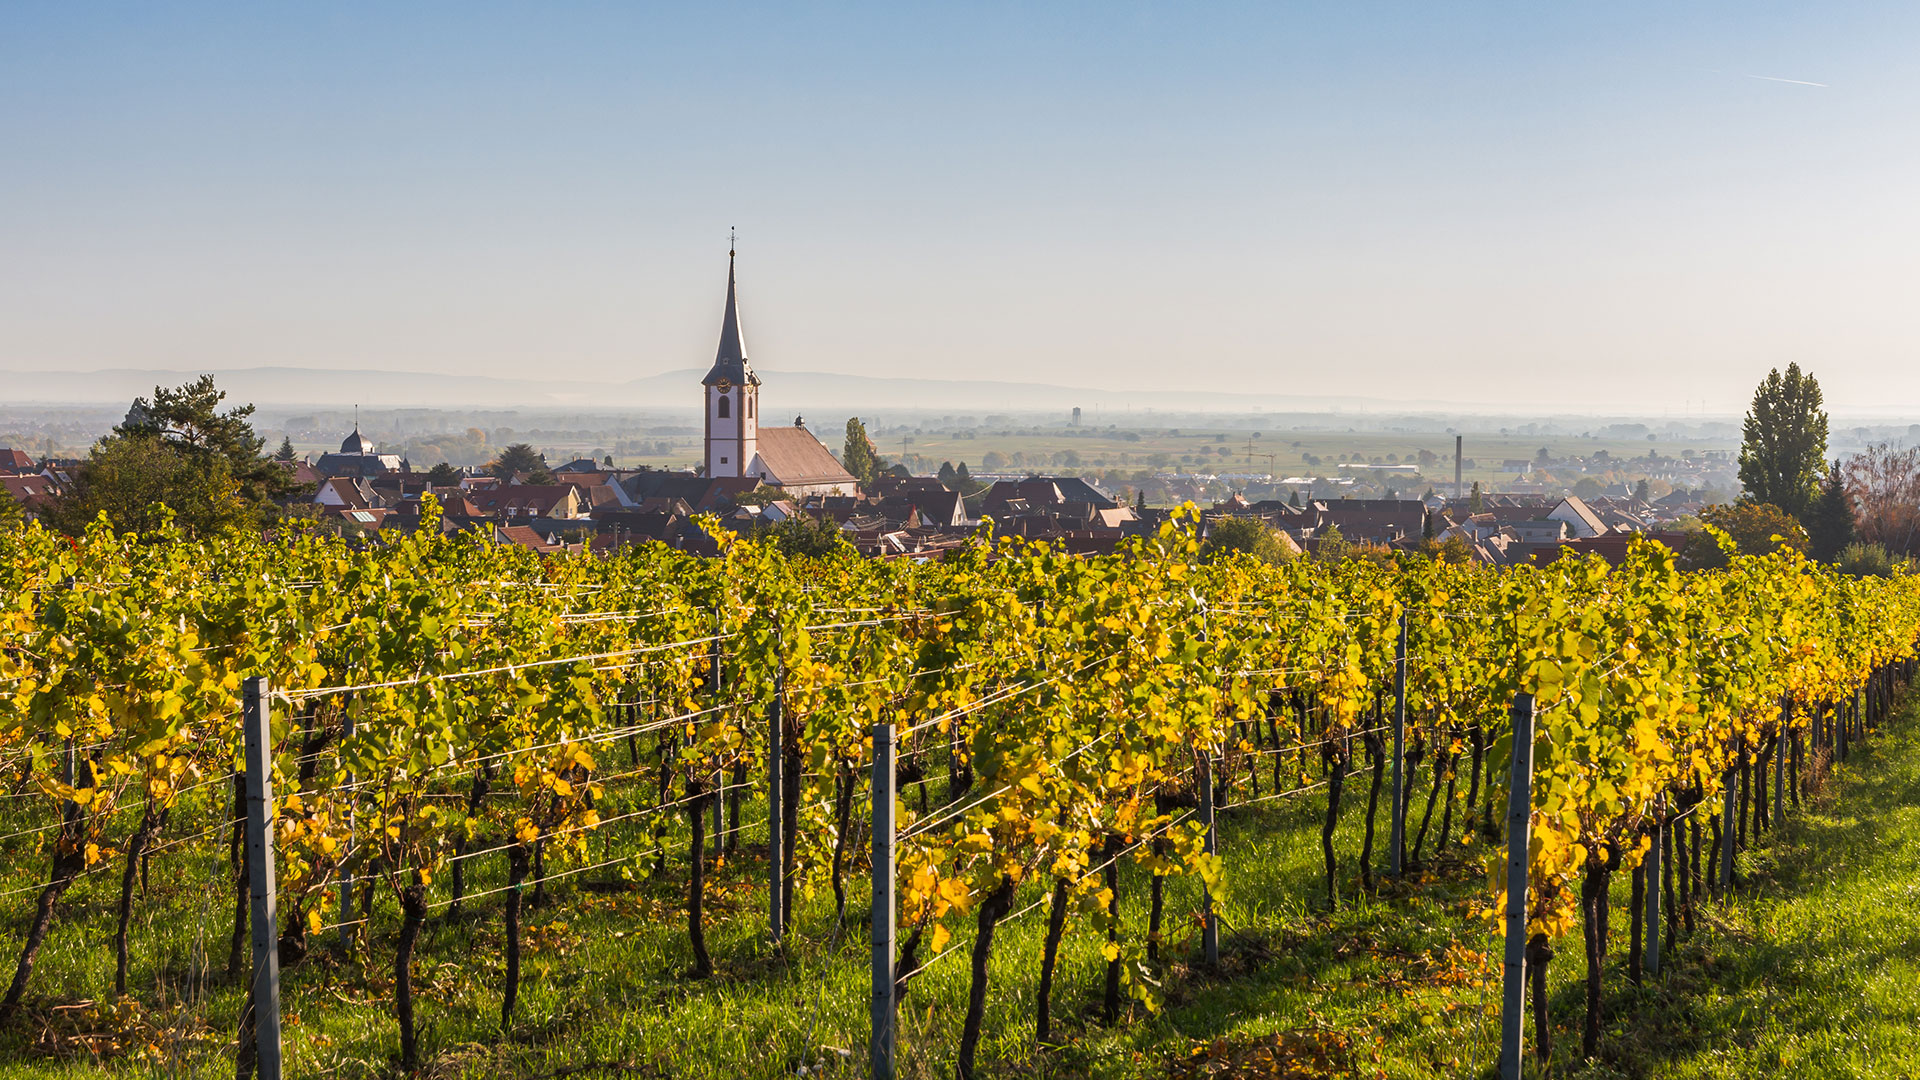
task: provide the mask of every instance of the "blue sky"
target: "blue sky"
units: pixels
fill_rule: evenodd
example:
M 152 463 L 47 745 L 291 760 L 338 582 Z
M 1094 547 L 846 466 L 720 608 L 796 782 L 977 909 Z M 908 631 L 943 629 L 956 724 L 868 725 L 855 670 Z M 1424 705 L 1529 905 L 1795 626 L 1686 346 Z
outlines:
M 1821 376 L 1836 407 L 1876 413 L 1919 406 L 1920 160 L 1920 6 L 1905 4 L 640 5 L 15 3 L 0 6 L 0 368 L 339 366 L 508 374 L 552 369 L 622 378 L 705 363 L 717 330 L 728 226 L 738 226 L 749 351 L 760 368 L 1164 387 L 1369 394 L 1403 400 L 1732 411 L 1767 367 L 1795 359 Z

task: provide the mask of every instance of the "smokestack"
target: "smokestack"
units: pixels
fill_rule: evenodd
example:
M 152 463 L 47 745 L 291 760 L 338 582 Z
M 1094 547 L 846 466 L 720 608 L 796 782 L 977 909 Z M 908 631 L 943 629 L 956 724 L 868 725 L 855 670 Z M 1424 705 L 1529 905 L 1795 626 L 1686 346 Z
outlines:
M 1462 453 L 1463 443 L 1463 436 L 1456 433 L 1455 472 L 1455 499 L 1459 500 L 1464 498 Z

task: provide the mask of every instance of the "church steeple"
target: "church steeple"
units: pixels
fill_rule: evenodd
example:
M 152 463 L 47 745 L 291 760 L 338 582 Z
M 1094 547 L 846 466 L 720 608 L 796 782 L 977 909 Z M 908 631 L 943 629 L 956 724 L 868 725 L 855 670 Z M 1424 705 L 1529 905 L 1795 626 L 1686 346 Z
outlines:
M 736 251 L 729 249 L 729 267 L 725 307 L 716 358 L 712 367 L 702 381 L 704 385 L 713 385 L 723 379 L 734 385 L 759 385 L 760 381 L 747 360 L 738 312 L 735 260 Z
M 706 475 L 712 478 L 746 476 L 758 450 L 757 391 L 760 381 L 746 358 L 739 318 L 734 267 L 735 253 L 730 243 L 728 283 L 722 328 L 715 362 L 702 381 L 705 417 Z

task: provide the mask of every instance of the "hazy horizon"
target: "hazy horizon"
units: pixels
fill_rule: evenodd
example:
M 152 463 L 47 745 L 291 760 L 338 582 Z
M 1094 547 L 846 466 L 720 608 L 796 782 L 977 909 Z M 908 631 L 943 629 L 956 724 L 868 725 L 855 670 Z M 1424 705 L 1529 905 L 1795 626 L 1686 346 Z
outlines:
M 1765 370 L 1796 361 L 1819 377 L 1837 416 L 1920 415 L 1913 307 L 1920 158 L 1907 121 L 1920 103 L 1920 9 L 1844 3 L 1810 9 L 1518 6 L 1027 6 L 548 10 L 485 5 L 279 9 L 211 5 L 17 6 L 0 13 L 0 131 L 11 151 L 0 181 L 0 372 L 289 367 L 624 382 L 704 364 L 717 334 L 729 226 L 737 226 L 748 353 L 772 380 L 783 372 L 1212 393 L 1232 412 L 1238 398 L 1407 402 L 1636 416 L 1737 416 Z

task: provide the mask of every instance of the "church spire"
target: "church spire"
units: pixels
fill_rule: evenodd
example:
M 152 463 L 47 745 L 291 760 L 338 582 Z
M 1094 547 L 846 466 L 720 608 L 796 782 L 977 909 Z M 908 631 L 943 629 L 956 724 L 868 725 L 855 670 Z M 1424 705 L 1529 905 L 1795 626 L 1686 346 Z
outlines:
M 736 252 L 729 247 L 729 268 L 725 306 L 716 362 L 743 361 L 746 357 L 738 318 L 735 266 Z
M 712 385 L 722 380 L 741 385 L 759 385 L 759 381 L 747 360 L 738 312 L 735 267 L 736 252 L 730 234 L 729 266 L 726 298 L 720 337 L 714 365 L 703 380 L 703 384 Z

